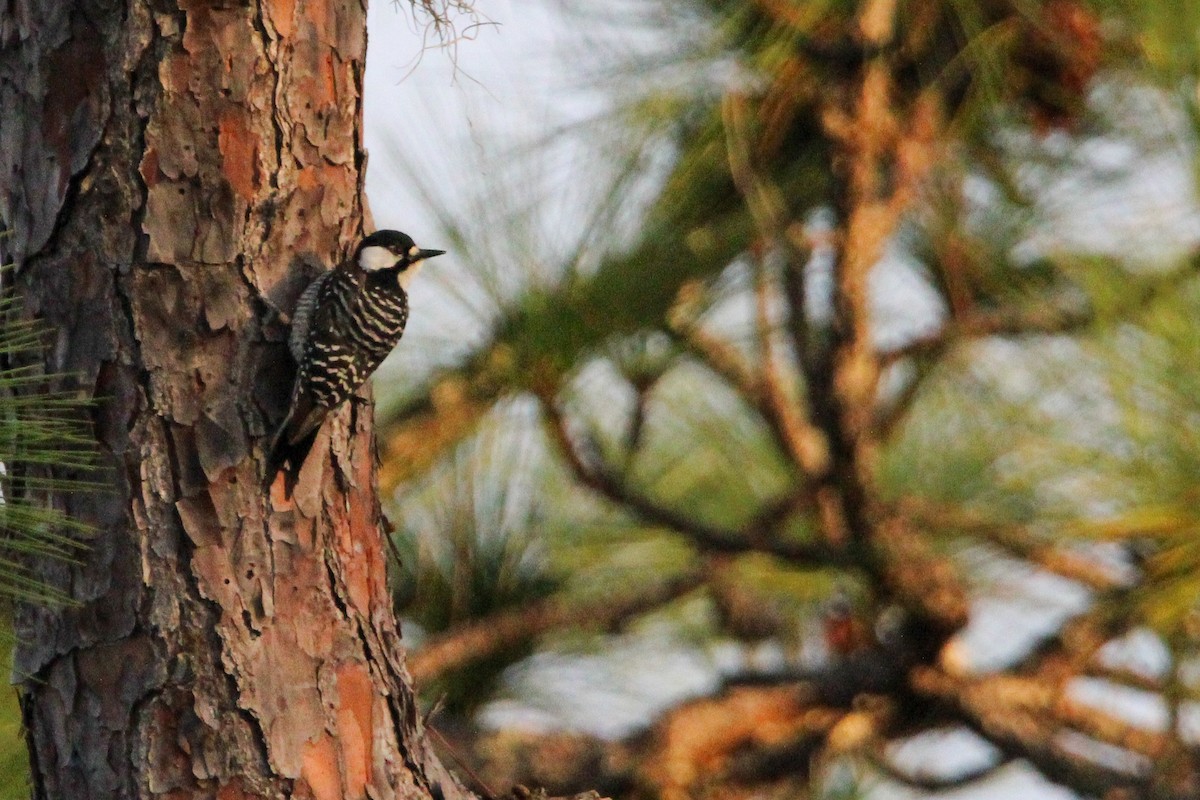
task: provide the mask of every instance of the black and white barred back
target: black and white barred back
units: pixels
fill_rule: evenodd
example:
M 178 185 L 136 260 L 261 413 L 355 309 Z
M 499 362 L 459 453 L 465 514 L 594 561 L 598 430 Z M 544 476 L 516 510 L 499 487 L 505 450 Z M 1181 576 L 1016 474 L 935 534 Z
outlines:
M 397 283 L 394 275 L 336 270 L 319 276 L 308 288 L 298 303 L 289 344 L 299 366 L 295 392 L 312 397 L 314 408 L 334 409 L 359 389 L 401 339 L 408 316 L 407 294 Z M 291 442 L 304 434 L 303 425 L 298 424 L 288 437 Z
M 319 276 L 303 292 L 293 314 L 288 346 L 298 366 L 288 412 L 269 448 L 266 481 L 268 486 L 285 463 L 291 465 L 288 493 L 324 419 L 361 387 L 401 339 L 409 313 L 406 287 L 424 260 L 444 253 L 439 250 L 421 250 L 407 235 L 394 231 L 379 231 L 361 241 L 354 257 L 335 269 Z

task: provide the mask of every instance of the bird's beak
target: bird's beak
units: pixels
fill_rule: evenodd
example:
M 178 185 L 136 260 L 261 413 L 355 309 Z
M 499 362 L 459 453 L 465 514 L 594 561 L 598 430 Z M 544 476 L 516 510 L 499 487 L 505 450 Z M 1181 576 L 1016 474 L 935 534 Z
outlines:
M 434 249 L 419 249 L 417 260 L 422 260 L 439 256 L 445 253 L 447 251 Z

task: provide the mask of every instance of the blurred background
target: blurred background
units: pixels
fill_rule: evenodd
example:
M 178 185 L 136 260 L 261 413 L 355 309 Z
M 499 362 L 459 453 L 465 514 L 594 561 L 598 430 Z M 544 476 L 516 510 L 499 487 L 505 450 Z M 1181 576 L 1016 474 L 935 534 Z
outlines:
M 1200 615 L 1200 291 L 1196 200 L 1200 3 L 985 0 L 605 0 L 450 3 L 441 25 L 401 4 L 372 4 L 367 92 L 368 193 L 376 222 L 452 253 L 422 274 L 406 339 L 375 384 L 383 488 L 399 556 L 394 585 L 413 672 L 444 755 L 477 790 L 501 793 L 516 783 L 640 798 L 1200 798 Z
M 399 555 L 394 585 L 414 673 L 446 757 L 477 790 L 502 792 L 515 783 L 633 798 L 1200 798 L 1200 606 L 1200 292 L 1196 198 L 1200 4 L 1155 2 L 656 0 L 478 0 L 450 7 L 445 25 L 384 2 L 371 6 L 367 96 L 368 192 L 376 222 L 452 253 L 421 276 L 407 337 L 376 383 L 383 489 Z

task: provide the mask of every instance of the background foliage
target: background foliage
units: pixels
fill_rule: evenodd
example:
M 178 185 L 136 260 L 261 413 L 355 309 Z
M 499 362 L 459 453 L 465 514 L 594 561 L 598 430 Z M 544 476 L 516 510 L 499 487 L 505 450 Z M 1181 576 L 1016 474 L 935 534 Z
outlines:
M 397 584 L 420 686 L 449 705 L 434 723 L 483 782 L 667 797 L 810 796 L 1053 796 L 1052 783 L 1085 797 L 1187 797 L 1198 791 L 1195 728 L 1197 362 L 1195 12 L 1160 3 L 1080 2 L 698 2 L 569 5 L 572 90 L 595 101 L 581 121 L 536 138 L 526 154 L 474 144 L 487 185 L 465 199 L 410 165 L 459 262 L 440 287 L 432 324 L 410 333 L 381 415 L 384 473 L 406 571 Z

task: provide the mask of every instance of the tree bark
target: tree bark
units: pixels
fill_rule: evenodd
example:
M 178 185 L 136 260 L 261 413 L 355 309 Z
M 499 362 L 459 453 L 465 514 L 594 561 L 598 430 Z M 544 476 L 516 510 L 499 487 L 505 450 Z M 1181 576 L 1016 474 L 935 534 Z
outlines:
M 334 264 L 363 230 L 362 79 L 366 41 L 364 4 L 307 0 L 8 0 L 0 8 L 0 223 L 11 230 L 4 255 L 15 261 L 28 312 L 50 321 L 57 336 L 45 367 L 74 374 L 71 385 L 95 397 L 94 430 L 104 460 L 103 491 L 51 498 L 97 530 L 81 564 L 36 563 L 37 574 L 78 601 L 77 608 L 20 607 L 15 662 L 38 798 L 371 798 L 468 796 L 432 755 L 414 704 L 386 583 L 369 405 L 349 404 L 328 423 L 292 499 L 260 490 L 264 437 L 282 414 L 292 378 L 281 309 L 290 309 L 315 263 Z

